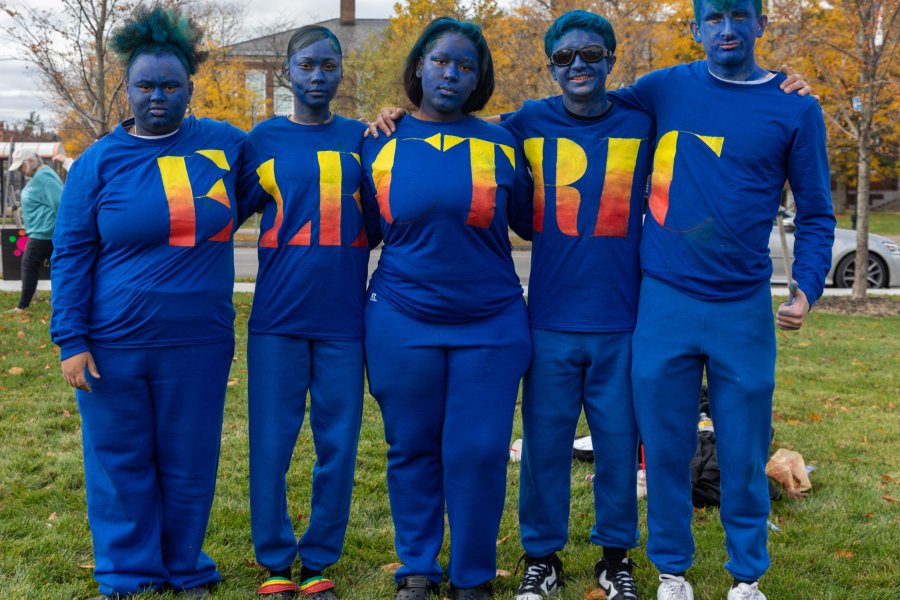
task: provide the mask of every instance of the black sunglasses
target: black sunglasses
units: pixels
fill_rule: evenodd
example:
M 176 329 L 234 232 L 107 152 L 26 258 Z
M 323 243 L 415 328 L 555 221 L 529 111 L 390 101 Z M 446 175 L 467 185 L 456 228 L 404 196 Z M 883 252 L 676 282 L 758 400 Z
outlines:
M 579 49 L 567 48 L 560 49 L 551 54 L 550 59 L 551 64 L 561 67 L 571 65 L 577 55 L 580 55 L 585 62 L 590 63 L 598 62 L 603 59 L 613 57 L 614 53 L 599 45 L 588 45 Z

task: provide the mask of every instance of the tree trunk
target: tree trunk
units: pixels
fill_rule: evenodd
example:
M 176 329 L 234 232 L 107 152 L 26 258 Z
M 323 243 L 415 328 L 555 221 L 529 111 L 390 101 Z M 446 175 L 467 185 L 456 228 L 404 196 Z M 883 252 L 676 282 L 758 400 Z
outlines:
M 836 189 L 833 195 L 833 202 L 834 212 L 837 214 L 842 214 L 847 211 L 848 201 L 848 185 L 846 180 L 843 177 L 836 181 Z
M 860 300 L 865 299 L 867 295 L 868 283 L 867 277 L 869 257 L 868 248 L 870 172 L 870 127 L 865 126 L 865 112 L 863 118 L 864 122 L 860 129 L 858 148 L 859 156 L 856 207 L 856 239 L 857 243 L 855 277 L 852 292 L 853 299 Z

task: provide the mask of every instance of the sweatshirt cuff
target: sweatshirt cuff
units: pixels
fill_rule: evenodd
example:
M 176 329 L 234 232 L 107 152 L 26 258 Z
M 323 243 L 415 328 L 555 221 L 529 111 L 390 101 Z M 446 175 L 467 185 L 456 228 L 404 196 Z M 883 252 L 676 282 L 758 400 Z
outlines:
M 77 336 L 79 337 L 70 338 L 59 342 L 58 345 L 60 348 L 60 361 L 65 360 L 80 353 L 89 351 L 89 348 L 83 336 Z

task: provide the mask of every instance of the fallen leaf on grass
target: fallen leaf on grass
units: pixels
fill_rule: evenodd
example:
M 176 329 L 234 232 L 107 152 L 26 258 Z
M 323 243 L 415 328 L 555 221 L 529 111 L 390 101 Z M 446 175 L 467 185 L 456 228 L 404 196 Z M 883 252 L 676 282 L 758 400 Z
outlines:
M 63 413 L 64 418 L 70 418 L 71 416 L 71 412 L 66 409 L 64 409 L 62 415 Z
M 238 384 L 238 379 L 232 379 L 228 381 L 227 384 L 228 387 L 232 387 Z
M 508 577 L 510 576 L 510 572 L 506 570 L 498 569 L 496 571 L 496 577 Z
M 20 331 L 17 333 L 17 337 L 22 338 L 24 338 L 26 334 L 25 333 L 24 331 Z
M 801 421 L 798 419 L 789 419 L 785 422 L 787 422 L 787 424 L 797 426 L 797 425 L 801 425 Z
M 584 593 L 583 598 L 585 600 L 606 600 L 607 597 L 605 593 L 602 589 L 595 589 L 589 590 Z
M 395 563 L 389 563 L 382 566 L 381 570 L 387 573 L 393 573 L 397 571 L 404 564 L 397 562 Z
M 875 515 L 875 513 L 869 512 L 864 515 L 866 519 L 867 518 L 873 518 Z
M 92 570 L 95 569 L 95 565 L 86 563 L 87 564 L 83 564 L 79 565 L 79 568 L 84 569 L 88 569 Z
M 835 553 L 836 558 L 843 558 L 848 559 L 853 558 L 854 555 L 852 551 L 846 550 L 840 550 Z
M 56 512 L 54 512 L 50 514 L 47 520 L 49 521 L 53 521 L 57 519 L 58 517 L 58 513 Z
M 893 477 L 887 474 L 883 474 L 882 477 L 882 481 L 887 482 L 894 482 L 895 480 Z
M 807 416 L 812 421 L 816 422 L 820 422 L 824 419 L 823 418 L 822 416 L 816 413 L 813 413 Z
M 7 372 L 11 375 L 19 375 L 23 373 L 24 369 L 20 367 L 11 367 Z
M 887 501 L 894 504 L 899 503 L 900 503 L 900 500 L 897 499 L 890 495 L 886 495 L 882 496 L 882 498 Z
M 498 546 L 504 543 L 509 540 L 509 535 L 507 535 L 497 540 L 496 545 Z

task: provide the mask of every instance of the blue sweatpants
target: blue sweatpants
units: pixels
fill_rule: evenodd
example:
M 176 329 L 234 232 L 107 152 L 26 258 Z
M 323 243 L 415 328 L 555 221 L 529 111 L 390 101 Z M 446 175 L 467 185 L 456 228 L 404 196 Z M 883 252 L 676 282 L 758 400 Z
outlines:
M 234 341 L 160 348 L 106 348 L 92 344 L 90 350 L 101 376 L 98 380 L 86 374 L 93 392 L 76 391 L 81 416 L 88 515 L 93 541 L 95 564 L 94 576 L 103 595 L 123 595 L 170 586 L 179 589 L 189 589 L 220 581 L 220 576 L 212 559 L 202 551 L 215 488 L 227 377 L 232 363 Z
M 533 357 L 525 382 L 522 407 L 523 447 L 520 484 L 519 517 L 523 549 L 529 556 L 540 557 L 562 550 L 567 543 L 571 483 L 572 445 L 579 417 L 583 408 L 591 434 L 595 453 L 594 504 L 596 521 L 591 533 L 592 543 L 615 548 L 632 548 L 638 545 L 636 481 L 638 437 L 631 392 L 631 333 L 579 333 L 532 329 Z
M 769 500 L 765 470 L 770 442 L 776 349 L 771 298 L 768 283 L 759 286 L 749 298 L 735 301 L 711 302 L 695 299 L 647 276 L 642 282 L 637 325 L 633 341 L 634 360 L 632 368 L 636 414 L 645 450 L 648 496 L 648 556 L 662 573 L 681 573 L 690 567 L 695 548 L 691 532 L 692 513 L 690 461 L 696 450 L 699 395 L 704 367 L 706 371 L 712 417 L 716 432 L 718 461 L 721 469 L 721 516 L 729 559 L 725 567 L 736 579 L 754 581 L 763 575 L 770 564 L 766 547 Z
M 248 342 L 251 529 L 257 562 L 270 570 L 277 571 L 289 568 L 299 553 L 303 566 L 320 572 L 337 561 L 341 555 L 349 517 L 363 402 L 363 341 L 314 340 L 288 336 L 250 334 Z M 298 544 L 288 510 L 286 479 L 296 441 L 304 419 L 308 390 L 311 396 L 310 421 L 316 454 L 312 477 L 311 511 L 308 526 Z
M 496 544 L 506 491 L 506 467 L 519 381 L 529 365 L 531 346 L 524 300 L 518 300 L 496 315 L 460 324 L 425 323 L 406 316 L 383 299 L 366 301 L 366 359 L 370 390 L 380 405 L 389 446 L 387 478 L 397 552 L 403 565 L 395 574 L 396 581 L 410 575 L 420 575 L 440 584 L 443 574 L 437 559 L 443 541 L 445 504 L 451 533 L 449 575 L 453 585 L 470 588 L 493 579 L 496 573 Z

